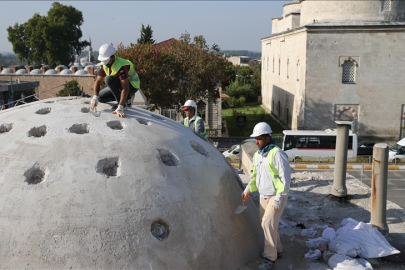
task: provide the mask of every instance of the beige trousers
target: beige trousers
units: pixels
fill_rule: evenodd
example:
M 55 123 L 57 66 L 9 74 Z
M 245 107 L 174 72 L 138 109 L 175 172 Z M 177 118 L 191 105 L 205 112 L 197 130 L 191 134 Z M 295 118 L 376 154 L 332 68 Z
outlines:
M 274 211 L 273 204 L 274 196 L 268 198 L 260 198 L 260 213 L 261 225 L 263 229 L 265 241 L 264 242 L 264 256 L 272 261 L 276 261 L 277 257 L 277 253 L 282 253 L 282 246 L 279 235 L 279 222 L 287 201 L 288 196 L 282 196 L 283 199 L 281 203 L 280 209 Z

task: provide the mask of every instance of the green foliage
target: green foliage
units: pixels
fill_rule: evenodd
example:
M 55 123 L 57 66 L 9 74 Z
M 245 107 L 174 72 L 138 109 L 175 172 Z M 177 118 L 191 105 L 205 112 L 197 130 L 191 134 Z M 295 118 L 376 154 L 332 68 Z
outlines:
M 151 27 L 149 24 L 145 27 L 142 23 L 141 30 L 141 37 L 137 39 L 137 43 L 140 44 L 155 44 L 155 40 L 153 38 L 153 31 Z
M 63 5 L 58 2 L 54 2 L 51 8 L 48 12 L 47 16 L 41 16 L 36 12 L 33 17 L 23 24 L 16 24 L 7 28 L 8 36 L 8 40 L 13 44 L 13 51 L 17 54 L 20 61 L 26 60 L 29 64 L 39 64 L 46 63 L 52 65 L 66 64 L 70 62 L 72 55 L 76 54 L 80 54 L 83 48 L 89 45 L 89 41 L 80 41 L 82 34 L 80 27 L 83 22 L 83 18 L 82 13 L 73 7 Z
M 65 83 L 64 85 L 64 89 L 63 89 L 56 94 L 57 97 L 72 96 L 80 96 L 82 91 L 81 90 L 77 80 L 72 80 L 70 81 Z
M 222 110 L 222 117 L 225 118 L 226 124 L 228 131 L 229 137 L 245 137 L 249 136 L 252 132 L 255 125 L 259 122 L 267 122 L 271 127 L 273 132 L 272 137 L 282 136 L 283 127 L 279 124 L 259 105 L 251 106 L 246 105 L 246 106 L 242 108 L 238 108 L 237 110 L 230 108 Z M 236 115 L 247 115 L 247 124 L 245 128 L 240 128 L 236 126 Z
M 128 48 L 120 44 L 117 49 L 117 55 L 123 58 L 131 60 L 134 64 L 135 68 L 141 79 L 141 87 L 150 102 L 154 108 L 171 107 L 175 105 L 181 106 L 187 100 L 211 99 L 215 101 L 218 93 L 217 89 L 220 82 L 230 80 L 225 70 L 232 64 L 225 59 L 212 53 L 212 46 L 210 51 L 209 47 L 202 36 L 195 37 L 193 43 L 188 33 L 182 35 L 182 41 L 174 41 L 168 46 L 159 50 L 155 49 L 151 44 L 131 44 Z
M 243 103 L 243 105 L 246 101 L 249 102 L 253 102 L 257 100 L 257 97 L 253 91 L 250 84 L 242 85 L 240 85 L 238 81 L 233 81 L 225 90 L 226 94 L 230 96 L 232 100 L 232 98 L 239 99 L 242 97 L 244 98 Z M 230 102 L 233 103 L 234 106 L 235 104 L 234 100 Z M 232 106 L 231 104 L 228 105 Z

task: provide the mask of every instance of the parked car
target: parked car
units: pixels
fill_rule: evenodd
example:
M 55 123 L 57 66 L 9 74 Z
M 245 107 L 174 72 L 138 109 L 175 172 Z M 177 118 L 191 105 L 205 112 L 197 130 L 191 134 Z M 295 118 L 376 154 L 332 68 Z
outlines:
M 237 159 L 239 159 L 240 147 L 239 143 L 238 145 L 233 145 L 230 149 L 223 152 L 224 157 L 228 158 L 232 160 Z
M 375 142 L 371 142 L 365 141 L 367 142 L 359 142 L 358 144 L 357 155 L 366 155 L 370 156 L 373 155 L 373 147 L 375 144 Z
M 393 161 L 397 160 L 398 161 L 405 158 L 405 138 L 404 138 L 399 141 L 398 141 L 396 145 L 390 148 L 389 153 L 389 158 L 388 158 L 390 162 Z

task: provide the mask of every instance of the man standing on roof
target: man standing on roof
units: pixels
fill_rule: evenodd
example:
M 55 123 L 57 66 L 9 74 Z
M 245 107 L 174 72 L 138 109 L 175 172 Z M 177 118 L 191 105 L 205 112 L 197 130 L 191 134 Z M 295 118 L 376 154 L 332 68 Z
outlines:
M 274 267 L 276 259 L 281 258 L 282 246 L 279 234 L 279 222 L 287 201 L 291 178 L 290 166 L 287 155 L 279 148 L 271 138 L 272 129 L 266 122 L 260 122 L 254 127 L 253 134 L 249 137 L 254 137 L 259 150 L 254 154 L 253 161 L 253 170 L 250 181 L 242 194 L 242 198 L 245 202 L 249 197 L 251 192 L 258 191 L 260 195 L 260 215 L 261 225 L 263 229 L 265 241 L 263 253 L 261 255 L 264 259 L 263 263 L 260 265 L 259 270 L 268 270 Z
M 197 115 L 196 116 L 196 111 L 197 107 L 195 102 L 192 100 L 187 100 L 182 108 L 182 109 L 185 113 L 186 117 L 181 121 L 182 124 L 191 129 L 196 133 L 203 137 L 203 138 L 207 139 L 207 133 L 205 128 L 203 119 Z
M 99 50 L 98 60 L 100 60 L 102 65 L 94 84 L 94 95 L 91 101 L 92 108 L 95 108 L 99 102 L 106 103 L 104 102 L 115 101 L 119 102 L 112 107 L 113 113 L 120 117 L 125 117 L 124 109 L 130 108 L 136 93 L 140 87 L 140 79 L 134 68 L 133 64 L 128 60 L 115 56 L 116 50 L 111 44 L 103 44 Z M 100 85 L 103 79 L 107 86 L 107 87 L 100 91 Z

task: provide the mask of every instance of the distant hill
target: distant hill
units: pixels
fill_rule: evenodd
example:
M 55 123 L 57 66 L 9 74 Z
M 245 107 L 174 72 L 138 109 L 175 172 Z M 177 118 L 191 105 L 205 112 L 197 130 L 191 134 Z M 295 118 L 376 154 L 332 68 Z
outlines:
M 226 57 L 237 56 L 248 56 L 252 59 L 261 59 L 261 52 L 257 52 L 245 50 L 222 50 L 221 53 L 226 55 Z

